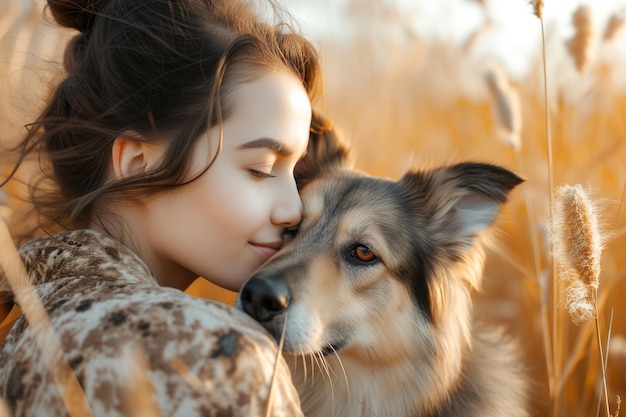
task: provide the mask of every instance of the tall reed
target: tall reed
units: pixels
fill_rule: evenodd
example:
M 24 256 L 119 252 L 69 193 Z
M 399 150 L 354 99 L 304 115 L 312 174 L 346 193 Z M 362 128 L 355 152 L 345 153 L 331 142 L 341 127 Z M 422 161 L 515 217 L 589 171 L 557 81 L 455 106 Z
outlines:
M 598 292 L 601 268 L 600 264 L 604 240 L 601 234 L 598 216 L 598 209 L 581 185 L 562 185 L 556 191 L 556 198 L 554 204 L 551 235 L 555 261 L 558 271 L 557 277 L 568 282 L 566 290 L 566 306 L 573 321 L 579 323 L 589 320 L 595 320 L 595 324 L 598 347 L 602 371 L 602 384 L 607 416 L 611 415 L 606 384 L 606 373 L 598 315 Z

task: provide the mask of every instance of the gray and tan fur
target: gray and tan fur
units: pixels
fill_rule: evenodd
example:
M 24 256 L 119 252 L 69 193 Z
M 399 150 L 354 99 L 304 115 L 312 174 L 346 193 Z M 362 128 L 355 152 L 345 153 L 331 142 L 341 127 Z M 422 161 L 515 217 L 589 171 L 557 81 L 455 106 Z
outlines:
M 309 170 L 324 174 L 301 183 L 305 216 L 297 234 L 287 240 L 279 254 L 264 265 L 242 289 L 237 305 L 255 318 L 279 340 L 284 326 L 284 351 L 300 396 L 304 414 L 309 417 L 403 416 L 527 416 L 526 383 L 520 371 L 515 344 L 507 341 L 499 331 L 479 326 L 472 318 L 472 291 L 480 285 L 484 260 L 480 245 L 481 233 L 494 221 L 509 192 L 523 180 L 499 166 L 476 163 L 463 163 L 431 170 L 410 172 L 397 181 L 373 177 L 343 167 L 346 154 L 339 146 L 324 145 L 317 150 L 335 152 L 339 157 L 318 158 L 323 164 Z

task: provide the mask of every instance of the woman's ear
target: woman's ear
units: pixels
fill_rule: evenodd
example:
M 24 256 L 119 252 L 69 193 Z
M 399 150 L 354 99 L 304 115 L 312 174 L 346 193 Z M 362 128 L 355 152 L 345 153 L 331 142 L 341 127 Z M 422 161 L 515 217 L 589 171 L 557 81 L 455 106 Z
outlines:
M 113 168 L 116 179 L 120 180 L 131 176 L 145 172 L 147 164 L 147 155 L 144 154 L 144 142 L 133 140 L 121 137 L 117 137 L 112 146 L 112 160 Z
M 120 136 L 115 139 L 112 146 L 112 163 L 114 174 L 117 179 L 122 179 L 134 175 L 143 173 L 157 165 L 160 161 L 162 156 L 163 150 L 161 145 Z

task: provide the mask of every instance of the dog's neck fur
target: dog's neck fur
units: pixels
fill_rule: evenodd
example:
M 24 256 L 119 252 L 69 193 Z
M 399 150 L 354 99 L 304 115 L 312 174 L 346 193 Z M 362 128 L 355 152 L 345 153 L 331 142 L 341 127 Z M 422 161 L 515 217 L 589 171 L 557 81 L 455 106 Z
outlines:
M 288 357 L 296 386 L 300 394 L 303 410 L 307 416 L 343 416 L 347 417 L 368 416 L 438 416 L 448 415 L 448 411 L 435 408 L 435 404 L 445 404 L 450 407 L 460 404 L 472 405 L 455 399 L 455 395 L 465 395 L 472 386 L 490 386 L 490 381 L 475 381 L 481 376 L 473 366 L 475 356 L 498 356 L 497 352 L 484 353 L 494 349 L 472 336 L 471 299 L 470 288 L 475 286 L 483 268 L 484 258 L 481 250 L 475 249 L 457 268 L 445 270 L 434 280 L 448 287 L 439 292 L 435 287 L 431 292 L 434 297 L 447 297 L 436 302 L 447 310 L 437 312 L 430 326 L 438 327 L 432 332 L 446 336 L 430 340 L 418 331 L 419 327 L 413 323 L 389 323 L 389 333 L 384 341 L 377 341 L 365 348 L 349 348 L 335 356 L 327 357 L 324 364 L 318 357 Z M 421 320 L 423 316 L 416 310 L 412 316 L 417 320 Z M 378 357 L 384 357 L 386 361 L 379 361 Z M 380 387 L 390 387 L 385 392 Z M 486 405 L 481 403 L 477 410 Z M 458 275 L 462 270 L 464 276 Z

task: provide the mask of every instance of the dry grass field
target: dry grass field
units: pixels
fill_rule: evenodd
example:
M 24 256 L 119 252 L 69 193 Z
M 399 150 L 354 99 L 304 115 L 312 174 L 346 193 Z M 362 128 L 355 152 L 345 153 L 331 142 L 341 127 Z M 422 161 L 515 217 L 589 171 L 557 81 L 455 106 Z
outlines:
M 533 416 L 588 416 L 609 414 L 604 405 L 608 399 L 611 415 L 618 415 L 620 398 L 626 398 L 626 208 L 623 201 L 626 190 L 626 60 L 617 57 L 626 41 L 623 12 L 600 27 L 587 26 L 583 9 L 572 17 L 576 29 L 570 39 L 557 38 L 546 30 L 547 96 L 541 47 L 531 59 L 530 70 L 523 77 L 511 77 L 498 63 L 476 58 L 473 50 L 490 31 L 486 25 L 464 44 L 424 39 L 408 30 L 392 35 L 381 28 L 402 26 L 402 14 L 383 10 L 370 0 L 368 10 L 347 12 L 357 40 L 342 44 L 322 38 L 319 42 L 326 71 L 326 111 L 354 149 L 356 166 L 373 174 L 397 178 L 408 169 L 472 159 L 500 164 L 521 174 L 527 181 L 514 192 L 497 224 L 494 243 L 490 245 L 483 290 L 476 298 L 477 313 L 483 320 L 500 324 L 522 343 L 522 355 L 532 382 L 531 401 Z M 8 144 L 20 136 L 21 127 L 32 119 L 45 95 L 47 85 L 58 73 L 59 50 L 67 36 L 42 20 L 40 2 L 34 12 L 29 1 L 3 0 L 0 10 L 0 141 Z M 582 184 L 598 208 L 604 246 L 601 255 L 597 311 L 597 319 L 574 324 L 567 312 L 562 290 L 569 284 L 560 280 L 552 258 L 548 236 L 553 215 L 551 207 L 556 186 Z M 7 210 L 19 210 L 20 187 L 13 185 L 0 192 Z M 598 329 L 606 364 L 607 396 L 603 395 L 601 358 L 598 348 Z M 199 283 L 189 292 L 206 297 L 212 290 Z M 535 36 L 541 39 L 542 21 L 536 18 Z M 12 222 L 12 231 L 23 226 Z M 371 26 L 371 18 L 382 24 Z M 489 2 L 477 2 L 489 8 Z

